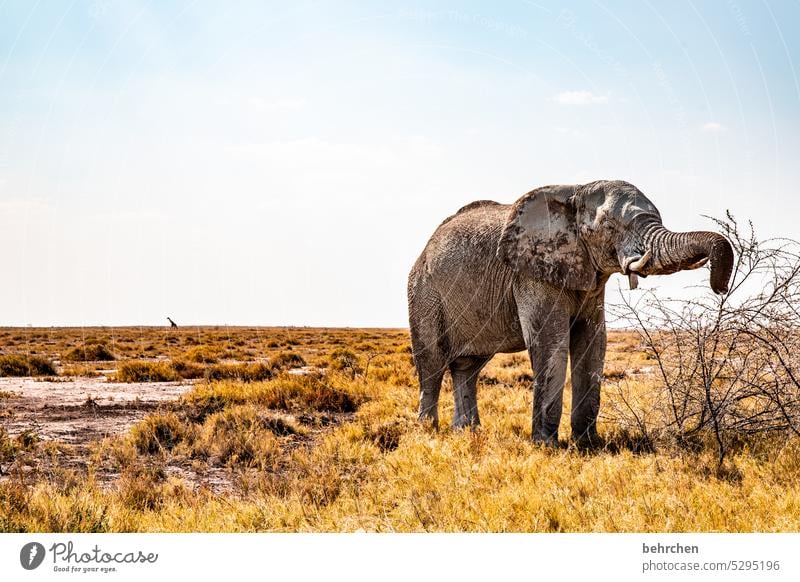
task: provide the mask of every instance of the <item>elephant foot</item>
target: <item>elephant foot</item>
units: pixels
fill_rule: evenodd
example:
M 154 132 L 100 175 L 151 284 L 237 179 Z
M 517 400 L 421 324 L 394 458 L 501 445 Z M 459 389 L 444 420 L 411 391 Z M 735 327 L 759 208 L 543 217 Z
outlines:
M 471 416 L 462 415 L 457 417 L 454 417 L 451 425 L 453 429 L 478 429 L 480 426 L 480 421 L 477 415 Z
M 532 439 L 535 444 L 539 444 L 544 446 L 548 448 L 557 448 L 559 445 L 558 437 L 557 434 L 553 435 L 553 434 L 546 435 L 534 434 Z
M 438 414 L 427 412 L 420 412 L 418 416 L 418 420 L 423 424 L 430 427 L 435 430 L 439 428 L 439 419 Z
M 573 430 L 571 442 L 579 449 L 584 450 L 595 450 L 604 447 L 605 443 L 595 430 L 583 431 L 581 432 Z
M 558 446 L 558 422 L 553 421 L 547 422 L 539 419 L 535 419 L 532 428 L 532 440 L 536 443 L 545 445 L 549 447 L 554 447 Z

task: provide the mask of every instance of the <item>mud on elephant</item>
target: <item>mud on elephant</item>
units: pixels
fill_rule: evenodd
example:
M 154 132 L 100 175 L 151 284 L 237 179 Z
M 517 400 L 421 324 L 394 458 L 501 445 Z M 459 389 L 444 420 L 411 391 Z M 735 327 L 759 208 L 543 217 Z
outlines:
M 633 289 L 639 278 L 698 268 L 710 262 L 710 284 L 715 293 L 726 293 L 733 266 L 733 249 L 726 238 L 714 232 L 672 232 L 663 226 L 658 210 L 635 186 L 623 181 L 598 181 L 583 185 L 546 186 L 529 192 L 510 206 L 491 201 L 478 201 L 465 206 L 438 227 L 412 269 L 407 284 L 413 356 L 420 384 L 419 417 L 438 425 L 438 403 L 443 374 L 449 369 L 453 380 L 455 404 L 454 427 L 478 426 L 477 381 L 479 372 L 494 354 L 528 350 L 535 376 L 532 421 L 532 439 L 553 444 L 557 439 L 568 360 L 572 375 L 571 437 L 580 441 L 594 441 L 600 402 L 600 389 L 606 346 L 604 303 L 605 283 L 614 272 L 627 275 Z

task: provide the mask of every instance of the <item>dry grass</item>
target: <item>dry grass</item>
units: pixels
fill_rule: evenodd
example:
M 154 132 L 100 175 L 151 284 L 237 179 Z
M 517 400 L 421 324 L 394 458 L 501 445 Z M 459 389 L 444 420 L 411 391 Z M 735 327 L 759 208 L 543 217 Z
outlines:
M 218 364 L 208 367 L 205 373 L 205 378 L 210 381 L 227 380 L 235 380 L 243 382 L 248 382 L 263 381 L 271 379 L 275 374 L 275 366 L 259 362 L 253 363 Z
M 417 390 L 407 346 L 407 332 L 400 330 L 270 330 L 259 337 L 259 356 L 268 358 L 271 377 L 257 381 L 202 381 L 179 402 L 150 415 L 125 434 L 97 443 L 81 478 L 51 462 L 44 472 L 31 459 L 47 456 L 46 445 L 30 435 L 19 442 L 0 432 L 0 465 L 8 476 L 0 481 L 0 530 L 7 531 L 796 531 L 800 530 L 800 441 L 763 435 L 740 441 L 720 472 L 712 446 L 641 448 L 635 426 L 621 426 L 613 414 L 624 398 L 645 410 L 661 388 L 634 333 L 611 333 L 600 432 L 607 446 L 587 452 L 564 443 L 557 449 L 544 448 L 530 442 L 530 369 L 525 354 L 498 355 L 487 367 L 480 383 L 481 431 L 432 430 L 415 422 Z M 274 355 L 289 346 L 309 364 L 327 370 L 298 376 L 275 368 Z M 214 339 L 217 348 L 242 350 L 235 333 Z M 182 336 L 179 351 L 148 336 L 145 343 L 165 346 L 163 355 L 178 358 L 186 351 Z M 449 379 L 442 390 L 442 419 L 453 413 Z M 331 365 L 337 350 L 349 350 L 355 358 L 337 370 Z M 569 384 L 560 434 L 568 435 Z M 214 490 L 211 476 L 225 476 L 226 488 Z
M 69 362 L 114 361 L 115 357 L 104 344 L 92 343 L 74 347 L 65 352 L 62 357 L 62 361 Z
M 298 368 L 306 365 L 306 361 L 300 354 L 289 351 L 282 351 L 271 358 L 271 362 L 275 367 L 284 369 L 293 368 Z
M 52 362 L 43 357 L 37 356 L 18 354 L 10 354 L 6 355 L 0 355 L 0 376 L 22 377 L 23 376 L 49 376 L 57 374 L 55 368 Z
M 122 363 L 118 368 L 116 374 L 113 379 L 118 382 L 126 382 L 130 383 L 139 382 L 157 382 L 176 381 L 181 379 L 179 372 L 168 362 L 131 361 Z

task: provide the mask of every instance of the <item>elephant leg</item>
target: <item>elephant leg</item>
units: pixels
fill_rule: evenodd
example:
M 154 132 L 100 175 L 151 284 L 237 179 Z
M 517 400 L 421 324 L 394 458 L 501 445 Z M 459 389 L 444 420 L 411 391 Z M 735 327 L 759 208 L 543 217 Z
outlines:
M 453 381 L 455 407 L 452 424 L 454 428 L 475 427 L 480 425 L 477 403 L 477 380 L 479 373 L 489 359 L 484 357 L 463 356 L 450 363 L 450 369 Z
M 410 295 L 410 328 L 413 359 L 420 385 L 419 402 L 419 420 L 432 422 L 434 427 L 438 427 L 439 418 L 438 407 L 441 386 L 444 374 L 448 365 L 448 359 L 446 355 L 449 350 L 448 338 L 445 330 L 441 306 L 437 295 L 428 290 L 427 294 L 418 292 Z
M 439 420 L 438 407 L 440 392 L 444 374 L 447 367 L 445 358 L 434 350 L 426 349 L 415 353 L 414 361 L 420 385 L 419 400 L 419 411 L 418 418 L 422 421 L 431 421 L 434 427 L 438 427 Z
M 438 427 L 439 419 L 438 406 L 441 386 L 444 373 L 444 365 L 439 366 L 418 366 L 418 372 L 420 384 L 419 409 L 418 419 L 422 421 L 431 421 L 434 427 Z
M 532 437 L 534 441 L 553 445 L 558 442 L 558 429 L 562 413 L 564 383 L 566 379 L 568 348 L 568 317 L 560 314 L 552 314 L 529 342 L 529 353 L 534 373 L 532 428 Z
M 572 380 L 572 402 L 571 421 L 572 439 L 579 443 L 590 444 L 598 439 L 596 425 L 600 403 L 600 388 L 607 342 L 605 323 L 601 312 L 599 317 L 593 320 L 579 319 L 573 323 L 570 335 L 570 353 Z

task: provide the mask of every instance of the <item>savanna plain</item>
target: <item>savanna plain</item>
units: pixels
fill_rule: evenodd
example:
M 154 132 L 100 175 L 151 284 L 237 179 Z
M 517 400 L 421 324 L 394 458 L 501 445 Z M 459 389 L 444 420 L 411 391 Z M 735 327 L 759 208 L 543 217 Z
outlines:
M 599 426 L 602 443 L 587 450 L 569 443 L 569 379 L 566 387 L 560 446 L 547 448 L 531 442 L 532 373 L 526 353 L 497 355 L 485 368 L 479 382 L 480 431 L 451 430 L 446 424 L 453 407 L 449 378 L 445 382 L 441 403 L 442 426 L 437 430 L 416 420 L 418 391 L 407 330 L 213 327 L 135 328 L 0 328 L 0 530 L 7 532 L 369 531 L 592 532 L 709 531 L 800 531 L 800 449 L 797 439 L 766 433 L 744 434 L 730 442 L 721 460 L 710 433 L 701 431 L 687 439 L 662 442 L 648 434 L 650 404 L 663 401 L 664 389 L 658 362 L 637 331 L 610 331 Z

